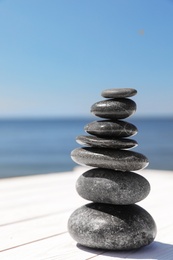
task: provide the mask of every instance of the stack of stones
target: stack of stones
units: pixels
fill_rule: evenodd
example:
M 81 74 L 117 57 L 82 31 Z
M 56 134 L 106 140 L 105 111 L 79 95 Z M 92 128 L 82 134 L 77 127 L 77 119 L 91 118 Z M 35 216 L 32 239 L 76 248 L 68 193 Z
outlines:
M 78 243 L 88 247 L 115 250 L 126 250 L 138 248 L 148 245 L 154 240 L 156 233 L 156 226 L 154 221 L 150 214 L 141 207 L 135 204 L 145 198 L 150 193 L 150 184 L 144 177 L 132 171 L 139 170 L 145 168 L 148 164 L 148 159 L 143 155 L 133 151 L 129 151 L 129 149 L 137 146 L 137 141 L 126 138 L 137 133 L 137 129 L 134 125 L 123 120 L 136 112 L 136 105 L 134 101 L 128 98 L 135 95 L 138 92 L 134 89 L 126 88 L 124 89 L 109 89 L 102 92 L 102 96 L 108 99 L 95 103 L 91 108 L 91 112 L 96 116 L 103 118 L 105 120 L 95 121 L 90 123 L 83 129 L 91 135 L 77 136 L 77 142 L 88 147 L 78 148 L 72 151 L 71 155 L 73 160 L 79 164 L 93 167 L 81 175 L 77 181 L 76 185 L 76 189 L 81 197 L 92 202 L 81 207 L 74 211 L 70 217 L 68 223 L 68 229 L 70 234 Z

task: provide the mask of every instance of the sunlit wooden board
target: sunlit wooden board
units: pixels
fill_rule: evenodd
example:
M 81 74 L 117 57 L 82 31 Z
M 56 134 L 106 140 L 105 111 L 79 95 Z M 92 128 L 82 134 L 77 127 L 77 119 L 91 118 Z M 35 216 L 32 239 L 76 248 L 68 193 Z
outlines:
M 150 245 L 139 250 L 135 250 L 124 252 L 120 252 L 90 249 L 78 245 L 70 236 L 67 231 L 67 222 L 70 215 L 76 208 L 89 202 L 79 197 L 75 189 L 75 183 L 78 177 L 88 168 L 84 167 L 77 167 L 73 172 L 61 173 L 4 179 L 0 180 L 0 252 L 0 259 L 5 259 L 9 260 L 13 259 L 20 260 L 26 259 L 30 260 L 35 259 L 59 260 L 64 259 L 74 260 L 93 259 L 110 259 L 110 257 L 117 259 L 124 259 L 173 260 L 173 212 L 172 208 L 173 202 L 173 172 L 169 171 L 145 170 L 137 172 L 147 178 L 151 185 L 151 191 L 147 198 L 138 204 L 146 209 L 152 215 L 156 222 L 158 230 L 155 241 Z

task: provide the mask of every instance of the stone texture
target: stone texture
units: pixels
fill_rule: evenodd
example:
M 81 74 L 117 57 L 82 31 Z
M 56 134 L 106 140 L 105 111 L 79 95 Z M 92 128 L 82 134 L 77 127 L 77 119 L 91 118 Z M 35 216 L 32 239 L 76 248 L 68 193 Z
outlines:
M 82 147 L 84 148 L 78 148 L 72 151 L 71 156 L 74 161 L 79 164 L 93 167 L 97 167 L 111 169 L 119 171 L 134 171 L 139 170 L 145 168 L 148 164 L 148 159 L 143 155 L 139 153 L 131 151 L 123 150 L 118 150 L 102 148 L 86 147 Z
M 128 117 L 135 113 L 136 109 L 136 104 L 134 101 L 127 98 L 118 98 L 114 99 L 110 99 L 97 102 L 91 106 L 91 111 L 94 115 L 102 118 L 117 119 L 123 119 Z
M 106 203 L 111 204 L 122 205 L 133 204 L 142 200 L 147 197 L 150 191 L 150 184 L 145 178 L 140 175 L 133 172 L 126 172 L 116 171 L 108 169 L 96 168 L 97 169 L 92 169 L 82 174 L 78 179 L 76 183 L 76 189 L 79 195 L 85 199 L 95 202 Z
M 115 205 L 100 203 L 92 203 L 83 206 L 77 209 L 70 217 L 68 223 L 68 229 L 71 236 L 79 243 L 85 246 L 93 248 L 97 248 L 113 250 L 127 250 L 139 248 L 147 245 L 151 243 L 154 239 L 156 235 L 156 226 L 154 221 L 150 214 L 142 208 L 135 204 L 131 205 Z
M 119 138 L 115 139 L 102 138 L 95 136 L 86 136 L 80 135 L 82 136 L 78 136 L 76 139 L 77 142 L 82 145 L 86 145 L 94 147 L 110 148 L 117 149 L 127 149 L 135 147 L 138 145 L 136 141 L 135 140 L 122 138 L 118 139 Z
M 112 89 L 107 89 L 102 92 L 101 95 L 106 98 L 124 98 L 133 96 L 137 94 L 137 90 L 136 90 L 132 88 L 114 88 Z
M 112 121 L 110 120 L 103 120 L 99 121 L 95 121 L 88 124 L 84 127 L 84 129 L 87 133 L 98 136 L 103 137 L 112 137 L 110 138 L 117 137 L 127 137 L 135 135 L 138 131 L 136 127 L 132 124 L 125 121 L 117 120 Z

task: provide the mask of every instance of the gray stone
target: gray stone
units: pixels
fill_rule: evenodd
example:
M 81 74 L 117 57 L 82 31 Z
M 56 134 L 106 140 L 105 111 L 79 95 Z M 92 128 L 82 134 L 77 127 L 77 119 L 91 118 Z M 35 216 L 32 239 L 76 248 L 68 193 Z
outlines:
M 133 96 L 137 94 L 137 90 L 136 90 L 132 88 L 114 88 L 112 89 L 107 89 L 102 92 L 101 95 L 106 98 L 124 98 Z
M 127 98 L 119 98 L 115 99 L 110 99 L 97 102 L 91 106 L 91 113 L 92 113 L 96 116 L 103 118 L 116 119 L 123 119 L 128 117 L 135 113 L 136 109 L 136 104 L 134 101 Z
M 84 129 L 87 133 L 98 136 L 103 137 L 112 137 L 110 138 L 117 137 L 127 137 L 135 135 L 138 131 L 136 127 L 132 124 L 125 121 L 117 120 L 112 121 L 110 120 L 104 120 L 100 121 L 95 121 L 88 124 L 84 127 Z
M 131 151 L 125 150 L 120 150 L 101 148 L 88 147 L 84 147 L 82 148 L 78 148 L 72 151 L 71 156 L 74 161 L 79 164 L 93 167 L 97 167 L 111 169 L 119 171 L 134 171 L 139 170 L 145 168 L 148 164 L 149 163 L 147 158 L 143 155 L 139 153 Z
M 145 178 L 138 174 L 133 172 L 124 172 L 111 170 L 109 169 L 96 168 L 88 171 L 82 174 L 78 179 L 76 183 L 76 189 L 79 195 L 85 199 L 95 202 L 106 203 L 111 204 L 122 205 L 133 204 L 142 200 L 147 197 L 150 191 L 150 184 Z
M 116 205 L 100 203 L 92 203 L 83 206 L 74 211 L 70 217 L 68 223 L 68 229 L 71 236 L 80 244 L 88 247 L 95 248 L 114 250 L 125 250 L 136 249 L 149 244 L 153 241 L 156 235 L 156 225 L 151 215 L 147 211 L 135 204 L 131 205 Z
M 82 144 L 94 147 L 110 148 L 117 149 L 127 149 L 135 147 L 138 145 L 136 141 L 135 140 L 122 138 L 116 139 L 114 138 L 110 139 L 106 138 L 102 138 L 95 136 L 82 136 L 84 135 L 76 137 L 76 140 L 79 144 L 84 145 Z

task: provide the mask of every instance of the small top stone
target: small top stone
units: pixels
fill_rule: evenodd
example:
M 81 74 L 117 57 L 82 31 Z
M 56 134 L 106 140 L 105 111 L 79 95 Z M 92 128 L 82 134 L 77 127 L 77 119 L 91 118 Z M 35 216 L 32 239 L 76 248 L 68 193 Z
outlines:
M 133 96 L 137 94 L 137 90 L 130 88 L 115 88 L 111 89 L 107 89 L 105 90 L 101 93 L 102 97 L 109 98 L 122 98 L 129 97 Z

